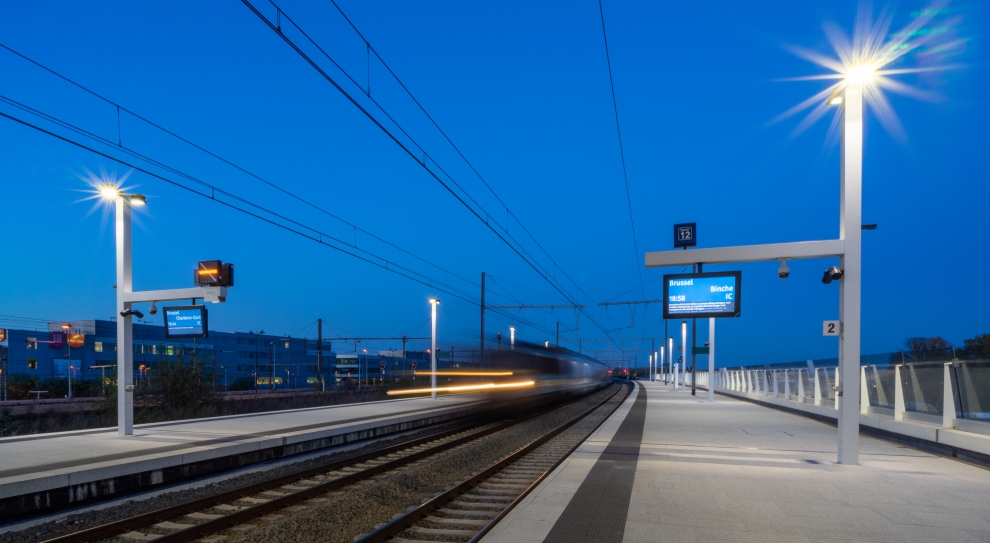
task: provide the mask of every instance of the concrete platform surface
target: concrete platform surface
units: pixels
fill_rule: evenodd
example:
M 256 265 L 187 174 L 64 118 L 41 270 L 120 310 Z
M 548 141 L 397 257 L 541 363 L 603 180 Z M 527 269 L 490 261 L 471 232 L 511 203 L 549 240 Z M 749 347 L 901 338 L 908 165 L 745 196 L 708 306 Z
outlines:
M 570 536 L 571 540 L 606 542 L 758 542 L 762 543 L 901 542 L 990 542 L 990 470 L 864 436 L 861 440 L 861 465 L 851 466 L 836 464 L 837 429 L 803 417 L 718 395 L 711 405 L 702 391 L 696 397 L 657 383 L 639 382 L 639 395 L 646 395 L 646 415 L 631 488 L 625 488 L 627 505 L 623 530 Z M 556 523 L 575 518 L 574 513 L 596 515 L 580 496 L 592 493 L 616 495 L 606 481 L 591 489 L 586 478 L 600 462 L 610 461 L 602 453 L 632 409 L 633 395 L 569 460 L 564 463 L 486 537 L 485 541 L 551 541 L 563 530 Z M 567 510 L 578 503 L 588 511 Z M 602 511 L 615 508 L 599 502 Z
M 367 429 L 378 429 L 465 411 L 485 400 L 477 395 L 440 396 L 436 401 L 425 398 L 383 401 L 140 425 L 136 425 L 133 436 L 118 436 L 115 428 L 13 437 L 0 439 L 0 499 L 107 480 L 129 474 L 143 473 L 256 451 L 318 441 L 345 434 L 353 435 Z

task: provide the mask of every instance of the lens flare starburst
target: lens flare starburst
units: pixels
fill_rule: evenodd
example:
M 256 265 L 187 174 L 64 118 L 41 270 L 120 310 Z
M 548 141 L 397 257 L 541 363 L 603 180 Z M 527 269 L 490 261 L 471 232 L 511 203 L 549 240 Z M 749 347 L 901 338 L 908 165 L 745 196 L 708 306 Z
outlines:
M 959 65 L 935 65 L 912 67 L 902 67 L 908 57 L 924 56 L 929 63 L 934 56 L 945 58 L 961 45 L 961 41 L 945 41 L 950 35 L 946 26 L 932 27 L 933 19 L 947 14 L 946 1 L 912 14 L 912 21 L 898 32 L 890 32 L 894 13 L 886 8 L 874 21 L 870 4 L 862 4 L 859 10 L 851 39 L 837 24 L 826 24 L 824 28 L 826 36 L 834 50 L 834 57 L 798 46 L 785 46 L 795 55 L 832 71 L 825 74 L 786 78 L 781 81 L 835 80 L 832 85 L 791 108 L 771 122 L 778 122 L 810 108 L 811 110 L 794 131 L 794 135 L 801 133 L 825 115 L 829 107 L 841 104 L 843 91 L 853 85 L 862 90 L 864 100 L 887 131 L 902 142 L 907 136 L 884 91 L 888 91 L 927 101 L 935 101 L 941 97 L 938 93 L 921 89 L 896 80 L 890 76 L 953 69 Z M 837 128 L 838 116 L 832 130 Z
M 102 214 L 104 227 L 107 223 L 116 203 L 120 197 L 132 191 L 134 187 L 125 185 L 132 172 L 129 171 L 119 177 L 116 173 L 110 173 L 102 168 L 98 174 L 87 170 L 77 176 L 89 187 L 80 190 L 85 196 L 76 202 L 94 201 L 93 205 L 87 216 L 99 210 Z M 144 196 L 136 195 L 137 200 L 131 200 L 132 207 L 142 207 L 145 202 Z M 140 226 L 140 220 L 134 215 L 132 219 Z

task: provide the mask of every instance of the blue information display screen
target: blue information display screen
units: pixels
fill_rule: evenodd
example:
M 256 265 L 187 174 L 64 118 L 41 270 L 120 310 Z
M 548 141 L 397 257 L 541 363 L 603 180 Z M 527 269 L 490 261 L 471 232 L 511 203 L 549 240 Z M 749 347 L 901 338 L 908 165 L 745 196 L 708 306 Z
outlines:
M 183 307 L 170 307 L 164 308 L 166 337 L 173 338 L 182 338 L 207 337 L 208 328 L 206 307 L 201 306 L 187 306 Z
M 685 318 L 738 317 L 740 313 L 741 272 L 718 272 L 687 274 L 664 275 L 664 318 Z

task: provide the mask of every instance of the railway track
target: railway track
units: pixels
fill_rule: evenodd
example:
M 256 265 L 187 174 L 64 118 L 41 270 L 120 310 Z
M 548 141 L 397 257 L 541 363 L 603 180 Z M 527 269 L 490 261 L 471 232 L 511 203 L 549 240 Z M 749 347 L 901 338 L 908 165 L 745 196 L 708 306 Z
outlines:
M 606 400 L 559 426 L 547 434 L 432 499 L 385 524 L 370 533 L 355 539 L 355 543 L 413 543 L 455 540 L 476 543 L 536 487 L 615 411 L 632 389 L 626 385 Z M 602 411 L 604 415 L 582 424 L 595 411 Z
M 219 541 L 227 538 L 218 534 L 229 530 L 233 533 L 252 528 L 251 521 L 279 518 L 275 513 L 288 514 L 325 499 L 320 496 L 330 495 L 367 480 L 483 438 L 562 407 L 558 406 L 512 420 L 477 422 L 287 476 L 209 497 L 196 500 L 47 540 L 45 543 L 87 543 L 112 539 L 119 541 L 155 541 L 161 543 L 174 543 L 200 540 Z M 564 403 L 568 406 L 589 396 L 583 395 Z

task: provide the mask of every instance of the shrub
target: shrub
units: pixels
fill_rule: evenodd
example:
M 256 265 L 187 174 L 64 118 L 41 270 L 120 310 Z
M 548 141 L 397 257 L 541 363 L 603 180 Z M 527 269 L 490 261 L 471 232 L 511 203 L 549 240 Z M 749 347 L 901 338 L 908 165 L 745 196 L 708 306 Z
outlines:
M 218 395 L 214 386 L 217 376 L 213 365 L 192 355 L 187 357 L 185 350 L 179 347 L 173 360 L 163 357 L 151 368 L 147 392 L 149 396 L 149 403 L 165 410 L 166 412 L 191 416 L 217 401 Z
M 253 390 L 254 386 L 253 379 L 249 377 L 243 377 L 243 376 L 235 379 L 229 384 L 228 389 L 230 391 L 244 391 Z

